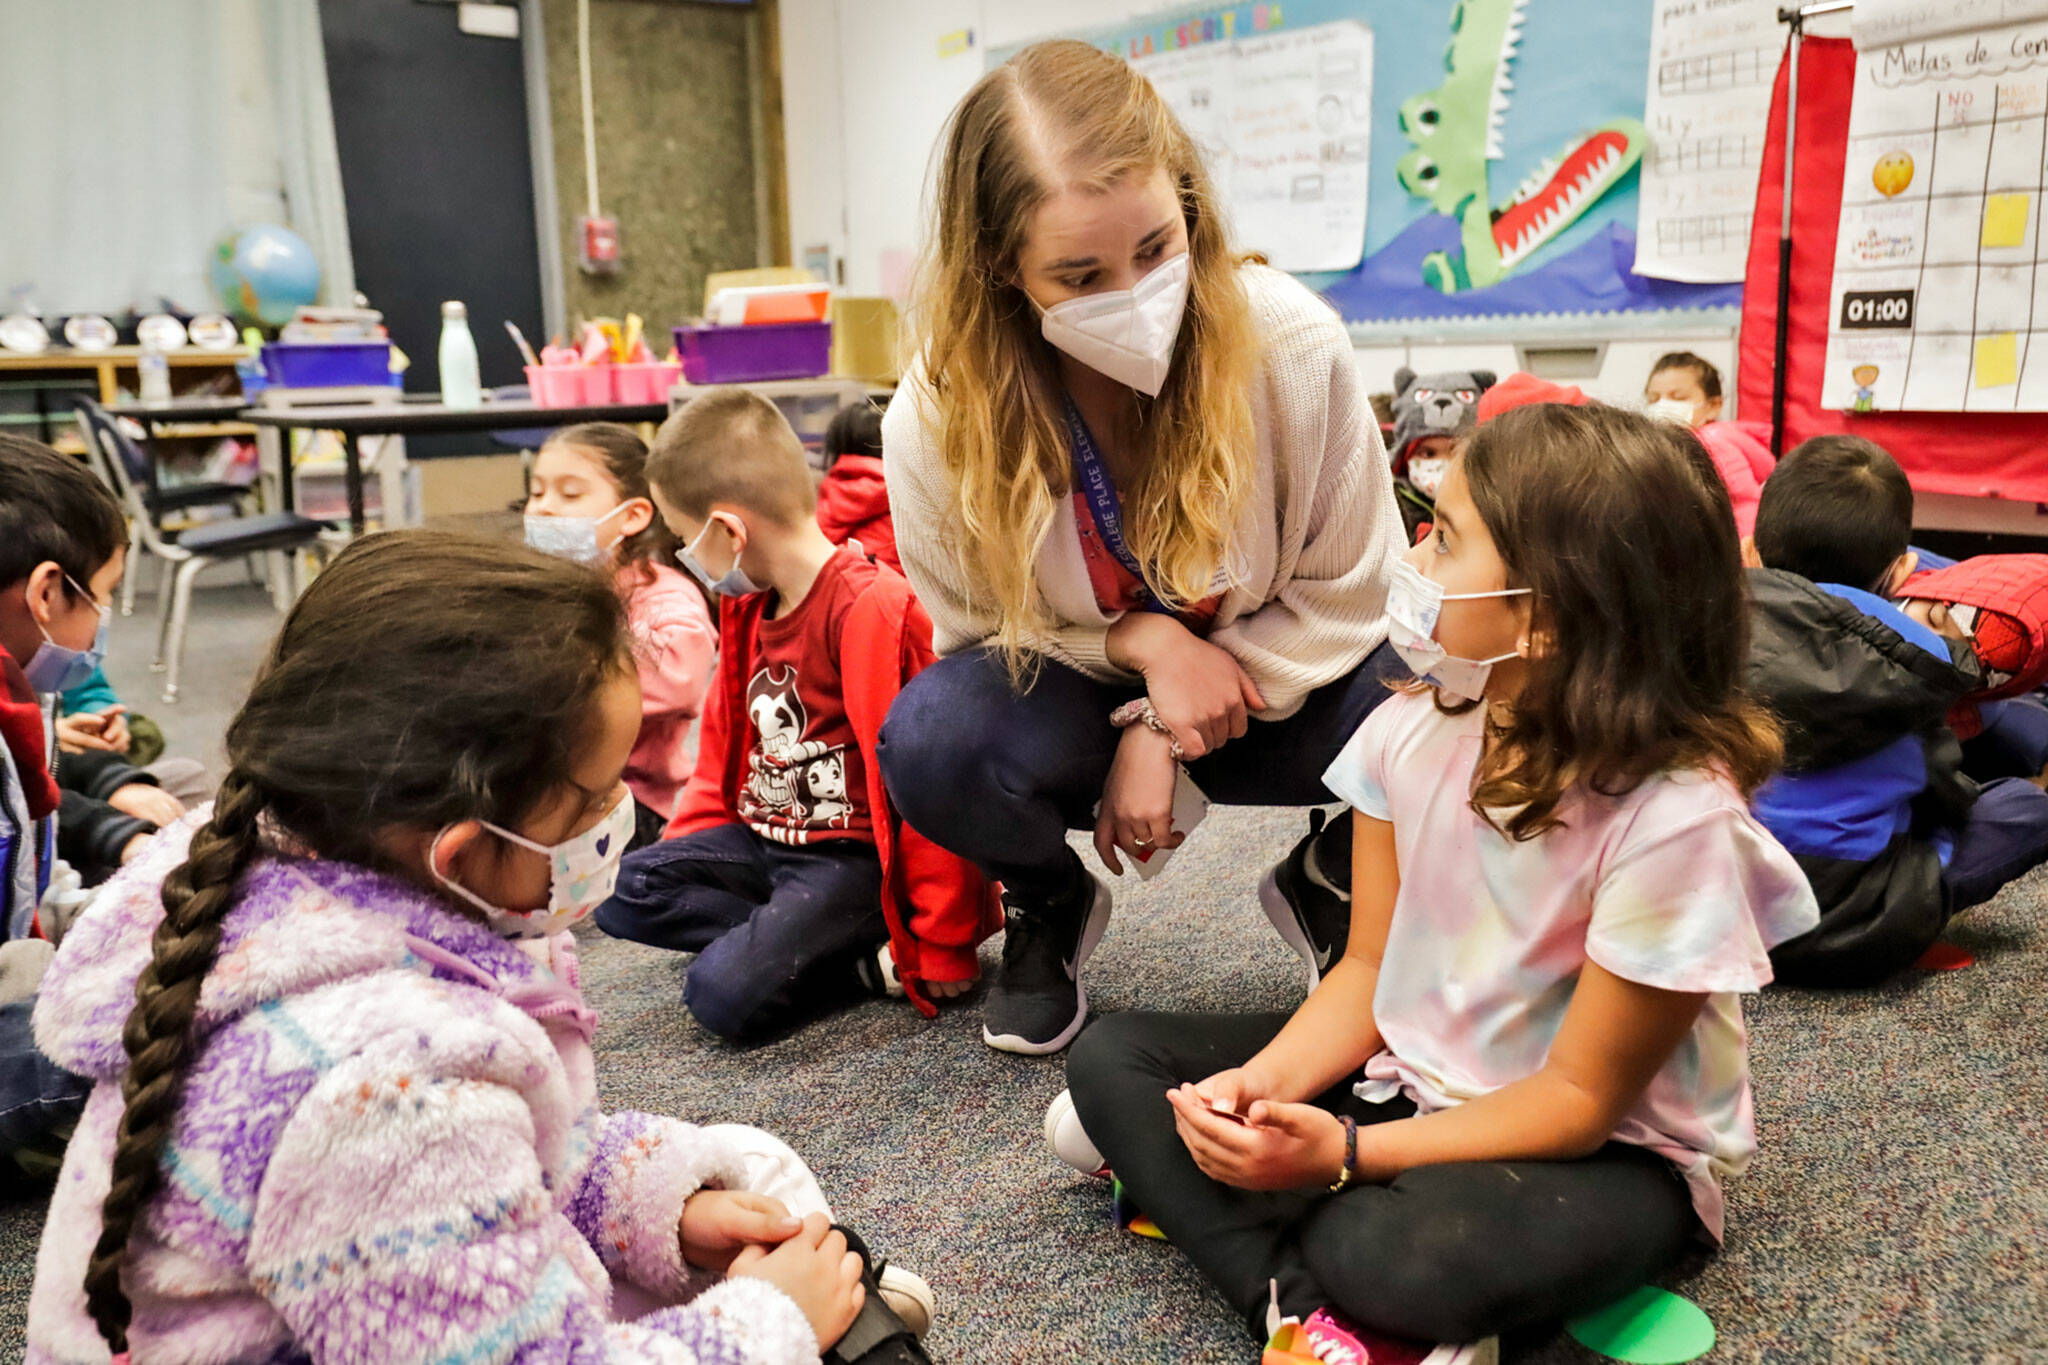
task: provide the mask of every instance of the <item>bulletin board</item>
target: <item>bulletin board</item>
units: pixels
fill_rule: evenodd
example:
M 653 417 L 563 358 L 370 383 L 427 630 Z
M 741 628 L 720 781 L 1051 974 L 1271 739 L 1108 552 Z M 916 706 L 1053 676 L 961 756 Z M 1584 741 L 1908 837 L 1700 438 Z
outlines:
M 1364 155 L 1363 230 L 1357 264 L 1345 270 L 1298 270 L 1342 312 L 1357 340 L 1435 336 L 1619 335 L 1735 325 L 1741 298 L 1740 283 L 1682 283 L 1635 274 L 1638 168 L 1649 141 L 1643 123 L 1653 6 L 1647 3 L 1587 5 L 1575 0 L 1288 0 L 1173 10 L 1076 35 L 1139 66 L 1214 44 L 1244 44 L 1322 26 L 1348 23 L 1370 34 L 1365 117 L 1324 142 L 1332 159 Z M 1192 131 L 1208 115 L 1177 107 Z M 1017 49 L 996 47 L 986 57 L 992 67 Z M 1177 97 L 1172 81 L 1159 82 L 1170 103 Z M 1239 230 L 1246 247 L 1265 249 Z

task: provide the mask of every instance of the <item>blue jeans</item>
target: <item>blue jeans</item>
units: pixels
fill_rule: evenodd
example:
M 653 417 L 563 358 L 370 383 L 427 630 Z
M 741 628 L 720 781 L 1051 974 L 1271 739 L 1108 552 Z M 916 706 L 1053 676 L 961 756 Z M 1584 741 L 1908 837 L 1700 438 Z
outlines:
M 887 942 L 889 933 L 880 902 L 882 874 L 874 845 L 841 838 L 797 847 L 775 843 L 736 822 L 653 844 L 625 855 L 613 895 L 594 914 L 599 927 L 612 936 L 698 955 L 686 973 L 683 1002 L 704 1027 L 727 1039 L 758 1037 L 816 1016 L 856 995 L 855 959 Z
M 36 1046 L 31 1026 L 34 998 L 0 1007 L 0 1155 L 14 1160 L 30 1171 L 53 1173 L 91 1089 L 91 1082 L 54 1065 Z
M 913 679 L 898 696 L 884 724 L 877 755 L 892 800 L 907 823 L 944 848 L 977 864 L 985 875 L 1026 896 L 1055 897 L 1071 885 L 1072 855 L 1064 839 L 1067 830 L 1090 828 L 1120 738 L 1109 714 L 1142 689 L 1097 682 L 1070 668 L 1046 659 L 1027 692 L 1014 692 L 999 654 L 977 649 L 940 660 Z M 1273 722 L 1251 719 L 1247 735 L 1188 765 L 1190 776 L 1213 803 L 1312 807 L 1339 800 L 1322 785 L 1322 774 L 1374 707 L 1391 695 L 1388 683 L 1410 675 L 1391 648 L 1382 645 L 1346 676 L 1311 692 L 1293 716 Z
M 2048 793 L 2019 778 L 2004 778 L 1985 784 L 1964 825 L 1958 830 L 1952 855 L 1942 877 L 1950 896 L 1949 913 L 1955 913 L 1990 900 L 2007 884 L 2048 861 Z

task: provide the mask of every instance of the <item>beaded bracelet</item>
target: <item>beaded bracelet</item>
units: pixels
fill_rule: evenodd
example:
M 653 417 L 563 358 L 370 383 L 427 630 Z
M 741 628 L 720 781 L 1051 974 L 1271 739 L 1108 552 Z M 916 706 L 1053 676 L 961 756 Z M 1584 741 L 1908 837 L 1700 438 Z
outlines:
M 1342 1168 L 1336 1181 L 1328 1187 L 1331 1192 L 1342 1192 L 1354 1178 L 1357 1162 L 1357 1125 L 1355 1120 L 1348 1116 L 1339 1116 L 1344 1127 L 1346 1139 L 1346 1150 Z
M 1110 720 L 1114 728 L 1123 729 L 1138 724 L 1169 738 L 1171 755 L 1177 762 L 1185 757 L 1183 747 L 1171 730 L 1157 714 L 1149 697 L 1140 697 L 1119 706 L 1111 713 Z

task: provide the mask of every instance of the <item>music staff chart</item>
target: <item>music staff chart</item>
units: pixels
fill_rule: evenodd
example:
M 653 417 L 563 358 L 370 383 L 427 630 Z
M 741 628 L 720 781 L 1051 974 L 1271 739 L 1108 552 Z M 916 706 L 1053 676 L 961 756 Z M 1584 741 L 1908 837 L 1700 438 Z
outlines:
M 1851 117 L 1822 399 L 1828 406 L 1855 410 L 2048 411 L 2048 289 L 2039 220 L 2048 187 L 2048 72 L 2026 71 L 2000 78 L 1980 77 L 1885 88 L 1858 86 Z
M 1656 77 L 1660 94 L 1692 94 L 1739 88 L 1770 82 L 1774 79 L 1781 49 L 1773 45 L 1746 47 L 1667 60 L 1659 65 Z

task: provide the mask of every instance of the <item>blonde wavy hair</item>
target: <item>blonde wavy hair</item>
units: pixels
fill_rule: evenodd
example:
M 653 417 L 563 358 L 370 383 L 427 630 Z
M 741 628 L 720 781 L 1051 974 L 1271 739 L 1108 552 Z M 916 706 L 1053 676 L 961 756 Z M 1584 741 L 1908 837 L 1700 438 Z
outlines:
M 1252 483 L 1252 390 L 1261 357 L 1254 322 L 1210 179 L 1193 142 L 1151 84 L 1121 59 L 1076 40 L 1034 44 L 983 77 L 956 107 L 941 143 L 934 212 L 913 307 L 915 338 L 936 402 L 940 450 L 953 484 L 955 524 L 943 534 L 964 570 L 987 581 L 999 615 L 995 641 L 1020 683 L 1035 667 L 1034 641 L 1050 624 L 1035 582 L 1035 566 L 1060 498 L 1071 495 L 1071 457 L 1055 354 L 1042 337 L 1037 313 L 1018 282 L 1019 257 L 1036 208 L 1065 188 L 1102 190 L 1129 176 L 1163 170 L 1177 191 L 1188 234 L 1191 286 L 1173 366 L 1156 399 L 1137 393 L 1137 423 L 1127 447 L 1135 473 L 1120 484 L 1127 540 L 1154 597 L 1173 608 L 1209 596 L 1219 566 L 1229 565 L 1233 530 Z

